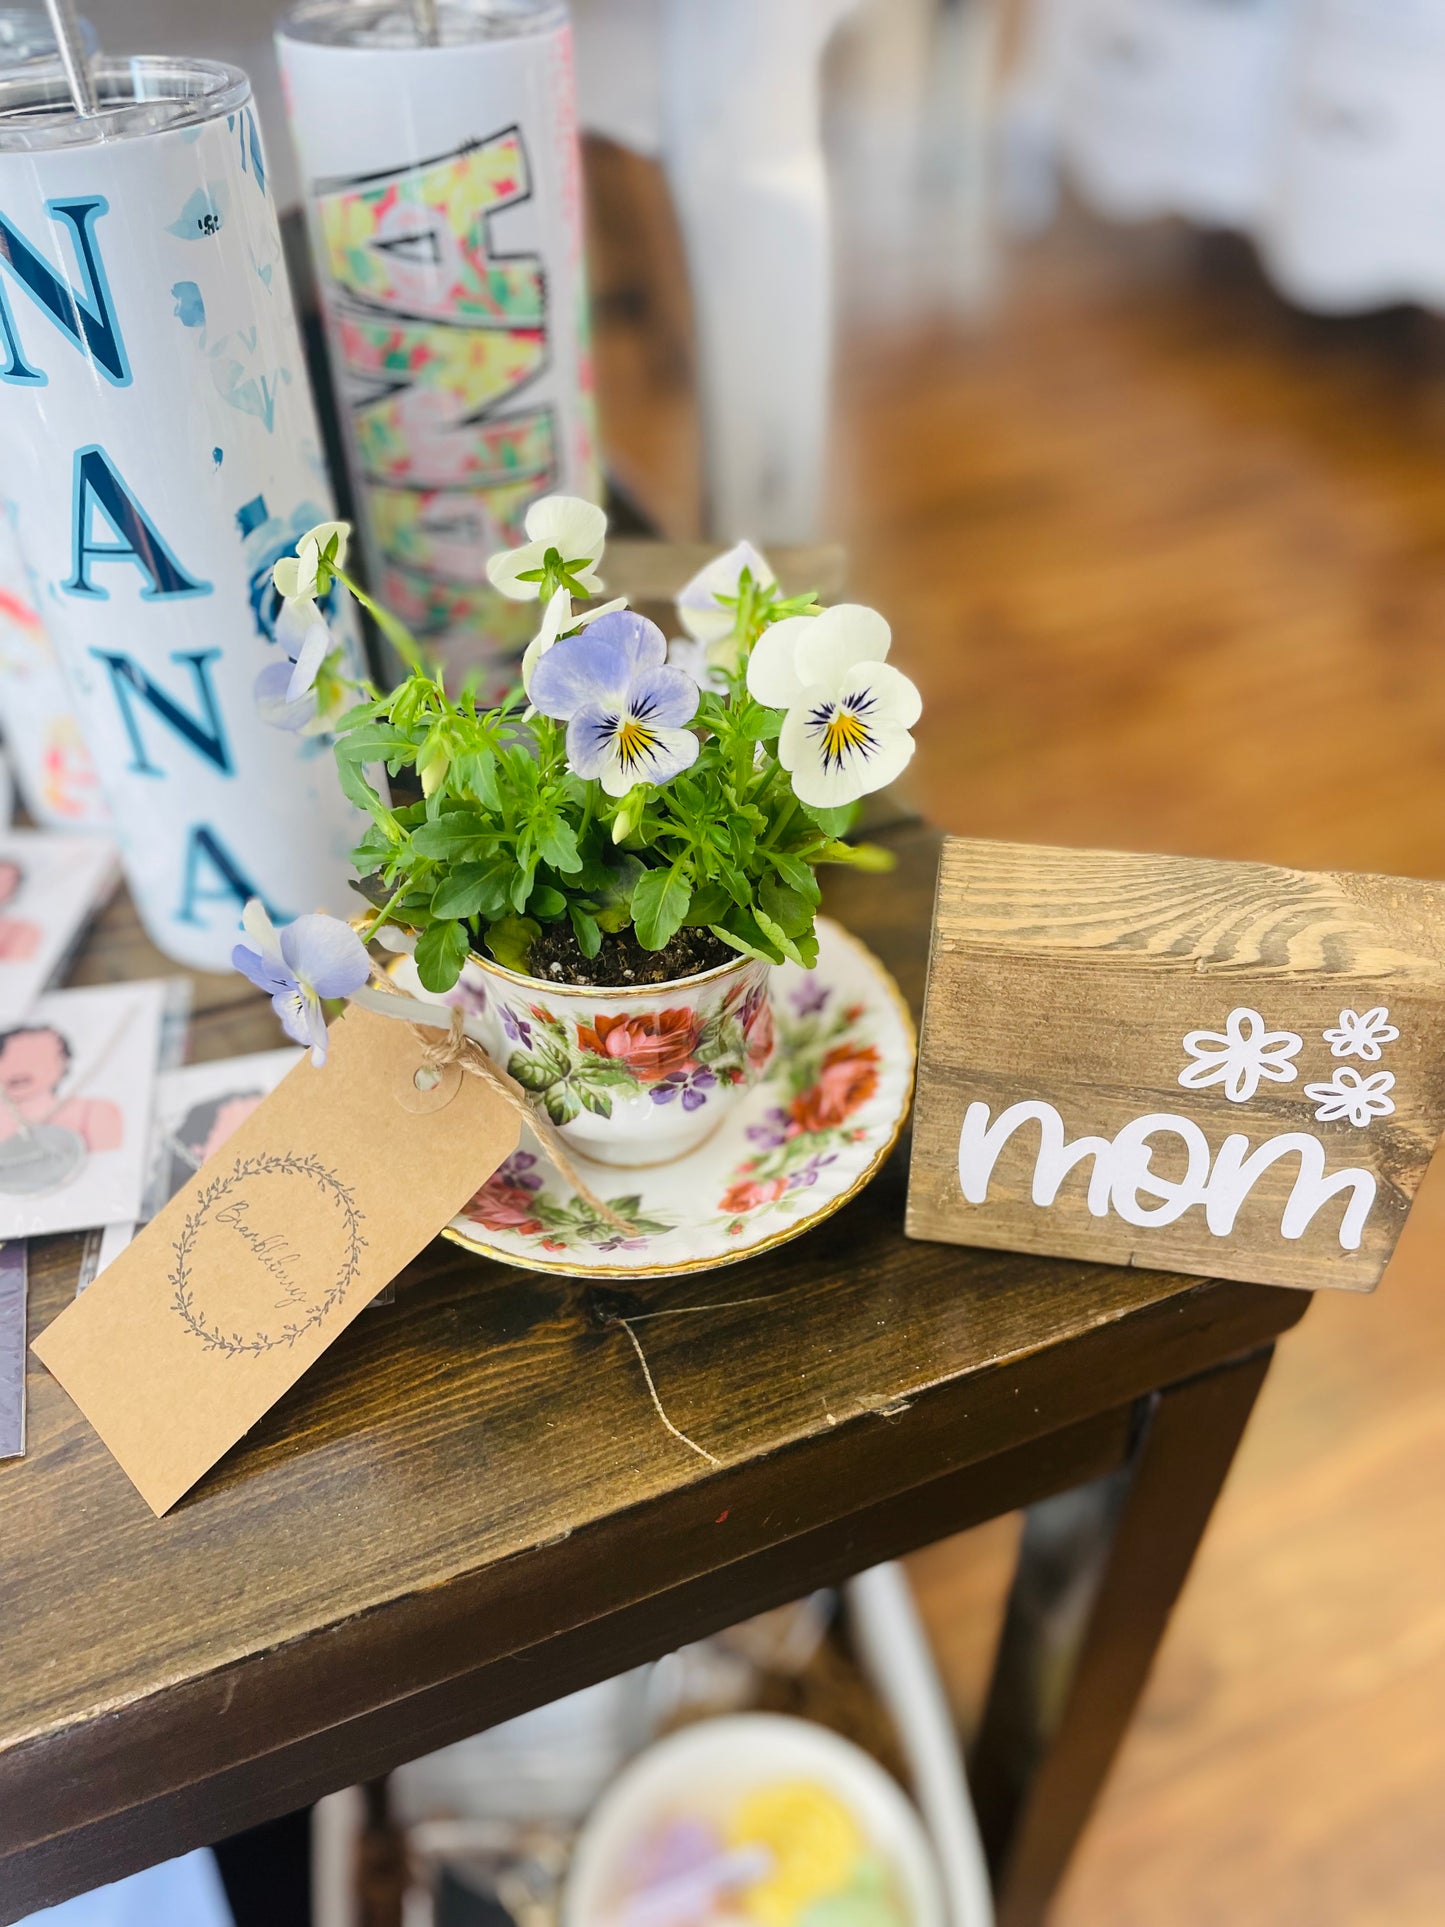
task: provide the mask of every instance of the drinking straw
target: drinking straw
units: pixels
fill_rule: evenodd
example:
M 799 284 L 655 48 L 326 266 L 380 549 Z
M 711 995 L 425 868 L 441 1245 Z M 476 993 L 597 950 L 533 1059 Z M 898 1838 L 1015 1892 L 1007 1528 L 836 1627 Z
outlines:
M 56 44 L 77 115 L 81 117 L 92 117 L 99 111 L 97 97 L 84 42 L 71 0 L 45 0 Z

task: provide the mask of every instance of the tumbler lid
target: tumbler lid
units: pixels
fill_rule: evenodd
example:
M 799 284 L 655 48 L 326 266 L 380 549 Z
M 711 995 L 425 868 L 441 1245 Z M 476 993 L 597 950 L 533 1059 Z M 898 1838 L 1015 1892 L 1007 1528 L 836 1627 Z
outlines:
M 318 45 L 355 50 L 434 50 L 554 32 L 570 19 L 566 0 L 434 0 L 434 33 L 423 35 L 417 8 L 407 0 L 299 0 L 281 19 L 276 32 L 282 38 Z
M 250 81 L 240 69 L 219 62 L 141 55 L 123 58 L 99 57 L 90 64 L 99 106 L 96 115 L 83 117 L 76 112 L 65 76 L 58 62 L 0 71 L 0 153 L 45 151 L 138 137 L 195 125 L 234 113 L 251 99 Z

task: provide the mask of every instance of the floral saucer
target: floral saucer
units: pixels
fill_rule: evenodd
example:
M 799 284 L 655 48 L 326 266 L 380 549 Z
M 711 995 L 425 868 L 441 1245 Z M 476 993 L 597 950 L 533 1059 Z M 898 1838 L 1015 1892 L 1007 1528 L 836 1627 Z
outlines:
M 830 919 L 818 919 L 819 962 L 811 973 L 789 963 L 775 971 L 771 993 L 778 1040 L 769 1070 L 697 1149 L 668 1163 L 630 1170 L 585 1162 L 586 1176 L 606 1202 L 636 1228 L 628 1239 L 579 1199 L 529 1135 L 442 1235 L 473 1251 L 508 1264 L 578 1277 L 663 1276 L 716 1268 L 790 1240 L 835 1212 L 871 1179 L 896 1141 L 908 1109 L 916 1042 L 909 1012 L 892 977 L 866 947 Z

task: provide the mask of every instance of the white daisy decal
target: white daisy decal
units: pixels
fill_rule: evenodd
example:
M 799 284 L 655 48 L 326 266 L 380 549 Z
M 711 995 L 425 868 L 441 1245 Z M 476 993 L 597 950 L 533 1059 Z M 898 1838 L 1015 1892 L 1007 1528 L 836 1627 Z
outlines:
M 1322 1123 L 1346 1119 L 1356 1128 L 1366 1128 L 1374 1117 L 1389 1115 L 1396 1107 L 1388 1093 L 1393 1089 L 1395 1080 L 1389 1071 L 1381 1071 L 1364 1078 L 1353 1068 L 1342 1066 L 1334 1072 L 1330 1082 L 1309 1084 L 1304 1087 L 1305 1096 L 1316 1102 L 1315 1118 Z
M 1295 1081 L 1298 1069 L 1290 1060 L 1301 1051 L 1303 1039 L 1289 1031 L 1270 1032 L 1259 1012 L 1242 1006 L 1230 1012 L 1223 1033 L 1197 1030 L 1183 1037 L 1183 1049 L 1194 1061 L 1178 1074 L 1178 1084 L 1195 1090 L 1223 1083 L 1228 1101 L 1239 1103 L 1251 1100 L 1263 1079 L 1283 1083 Z
M 1389 1021 L 1388 1008 L 1376 1007 L 1362 1014 L 1350 1009 L 1341 1010 L 1338 1025 L 1323 1031 L 1323 1040 L 1331 1046 L 1331 1055 L 1336 1058 L 1357 1057 L 1369 1061 L 1379 1061 L 1382 1046 L 1398 1039 L 1400 1032 Z
M 778 742 L 778 760 L 790 774 L 795 795 L 817 809 L 842 806 L 895 780 L 913 756 L 914 742 L 909 730 L 921 712 L 921 698 L 912 681 L 884 661 L 892 638 L 888 624 L 878 613 L 861 605 L 839 604 L 814 617 L 789 617 L 771 625 L 759 638 L 748 664 L 748 689 L 758 702 L 786 711 Z

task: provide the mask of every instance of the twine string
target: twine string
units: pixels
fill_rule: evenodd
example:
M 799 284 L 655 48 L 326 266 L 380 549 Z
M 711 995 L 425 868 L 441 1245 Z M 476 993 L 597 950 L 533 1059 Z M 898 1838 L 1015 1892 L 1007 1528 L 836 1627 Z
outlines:
M 446 1029 L 415 1022 L 408 1024 L 421 1049 L 424 1065 L 440 1073 L 455 1063 L 465 1074 L 477 1077 L 525 1121 L 544 1153 L 591 1211 L 625 1237 L 636 1237 L 636 1227 L 603 1200 L 590 1187 L 563 1146 L 559 1131 L 529 1103 L 520 1086 L 495 1064 L 478 1042 L 465 1032 L 462 1009 L 449 1005 L 449 1023 Z M 401 998 L 406 996 L 385 973 L 373 966 L 373 981 L 381 989 Z
M 656 1414 L 667 1431 L 690 1450 L 715 1467 L 721 1467 L 723 1462 L 679 1429 L 670 1418 L 663 1406 L 641 1344 L 627 1317 L 619 1317 L 617 1321 L 627 1334 L 637 1356 Z

